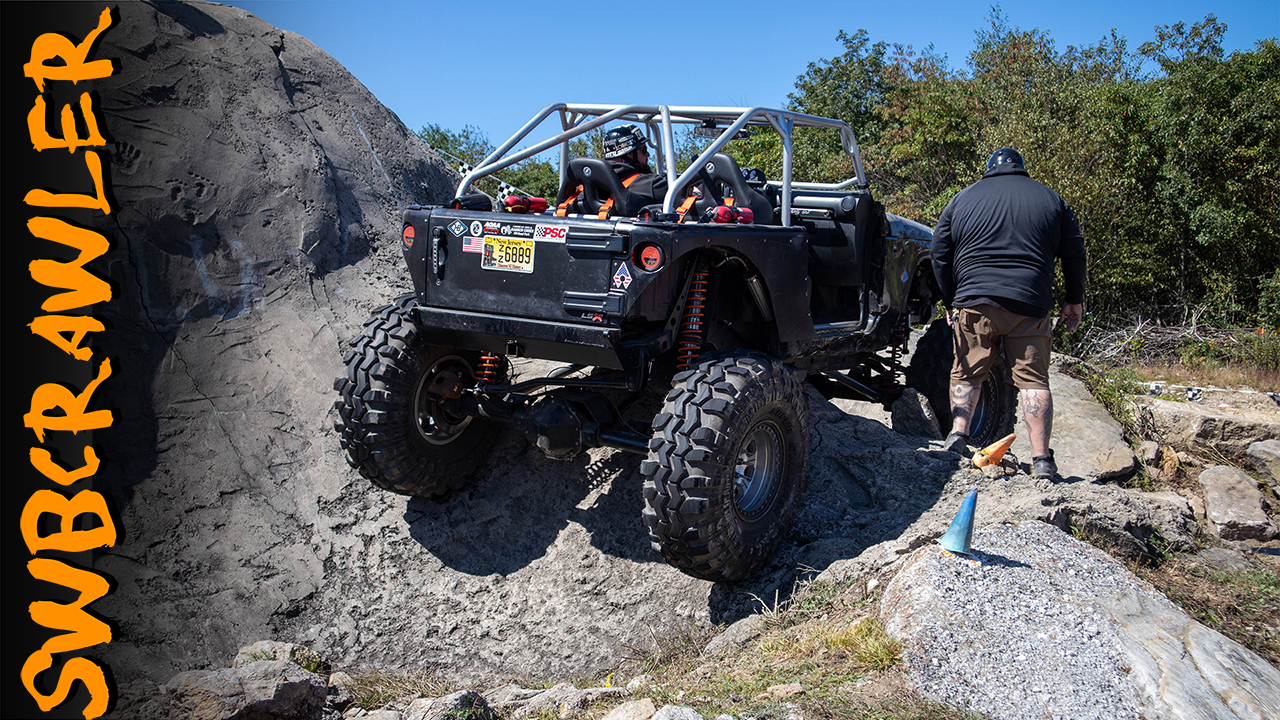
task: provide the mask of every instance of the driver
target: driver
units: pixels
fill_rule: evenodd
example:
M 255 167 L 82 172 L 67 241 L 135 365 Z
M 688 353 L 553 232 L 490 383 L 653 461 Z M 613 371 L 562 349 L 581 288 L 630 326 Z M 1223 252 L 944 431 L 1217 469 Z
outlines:
M 662 203 L 669 185 L 666 176 L 653 173 L 649 164 L 648 141 L 642 130 L 633 123 L 610 129 L 604 137 L 604 158 L 611 168 L 626 185 L 630 192 L 639 195 L 645 199 L 644 205 Z M 639 175 L 632 180 L 627 179 Z

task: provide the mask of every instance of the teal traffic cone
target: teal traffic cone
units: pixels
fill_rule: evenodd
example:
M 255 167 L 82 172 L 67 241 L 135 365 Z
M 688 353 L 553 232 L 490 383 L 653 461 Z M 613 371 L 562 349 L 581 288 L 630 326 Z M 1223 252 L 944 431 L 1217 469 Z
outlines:
M 977 494 L 977 490 L 970 490 L 966 496 L 945 535 L 938 540 L 939 544 L 946 550 L 955 554 L 966 555 L 970 554 Z

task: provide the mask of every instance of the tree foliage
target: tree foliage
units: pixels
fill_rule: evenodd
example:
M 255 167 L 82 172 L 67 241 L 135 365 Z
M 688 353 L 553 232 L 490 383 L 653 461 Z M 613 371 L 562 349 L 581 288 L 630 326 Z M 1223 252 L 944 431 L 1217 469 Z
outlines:
M 474 186 L 477 190 L 496 196 L 500 191 L 499 179 L 530 195 L 555 199 L 559 186 L 558 164 L 533 157 L 499 171 L 496 177 L 483 178 Z M 483 131 L 476 127 L 467 124 L 461 131 L 452 131 L 433 123 L 423 127 L 418 134 L 428 145 L 445 155 L 446 160 L 454 159 L 463 161 L 473 166 L 477 165 L 496 149 Z M 572 150 L 586 155 L 591 149 L 589 136 L 587 140 L 579 139 Z
M 1156 39 L 1133 52 L 1115 31 L 1094 45 L 1059 51 L 1047 31 L 1013 28 L 997 7 L 976 37 L 965 71 L 954 70 L 929 47 L 917 54 L 911 48 L 870 42 L 864 31 L 836 36 L 846 46 L 843 55 L 809 64 L 790 98 L 790 108 L 846 120 L 857 134 L 874 192 L 891 211 L 931 224 L 956 192 L 979 178 L 988 153 L 1007 145 L 1023 153 L 1032 177 L 1058 190 L 1076 211 L 1089 251 L 1090 307 L 1118 318 L 1138 314 L 1177 321 L 1198 308 L 1206 319 L 1226 324 L 1252 322 L 1275 326 L 1273 289 L 1280 257 L 1277 229 L 1280 225 L 1280 52 L 1274 39 L 1263 40 L 1251 51 L 1226 54 L 1221 45 L 1226 27 L 1212 15 L 1190 26 L 1180 23 L 1157 28 Z M 836 145 L 811 157 L 822 176 L 836 169 Z M 771 160 L 775 143 L 759 142 L 747 159 Z

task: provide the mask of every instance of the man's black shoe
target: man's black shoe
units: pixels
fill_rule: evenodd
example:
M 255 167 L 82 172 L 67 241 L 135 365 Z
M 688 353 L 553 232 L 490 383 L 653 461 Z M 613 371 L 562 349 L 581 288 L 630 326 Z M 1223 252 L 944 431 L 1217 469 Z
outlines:
M 1049 455 L 1037 457 L 1033 458 L 1031 474 L 1033 478 L 1054 480 L 1058 473 L 1058 469 L 1054 460 L 1053 453 L 1051 449 Z
M 947 451 L 963 455 L 968 454 L 968 436 L 963 434 L 952 432 L 946 439 L 944 443 L 943 449 Z

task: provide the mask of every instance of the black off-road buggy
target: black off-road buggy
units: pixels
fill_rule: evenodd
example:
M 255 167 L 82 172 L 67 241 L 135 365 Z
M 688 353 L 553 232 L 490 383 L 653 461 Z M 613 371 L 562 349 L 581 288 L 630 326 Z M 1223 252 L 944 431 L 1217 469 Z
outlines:
M 776 109 L 750 108 L 551 104 L 463 178 L 449 207 L 411 207 L 404 215 L 402 246 L 415 291 L 376 311 L 346 357 L 346 375 L 337 381 L 337 429 L 351 465 L 380 488 L 408 495 L 435 496 L 460 487 L 488 453 L 500 426 L 517 425 L 548 456 L 567 459 L 590 447 L 607 446 L 642 455 L 644 521 L 653 547 L 670 563 L 689 574 L 711 580 L 738 581 L 767 563 L 790 525 L 806 483 L 810 439 L 804 381 L 825 395 L 890 405 L 902 392 L 901 378 L 927 396 L 945 428 L 949 417 L 947 378 L 953 352 L 945 321 L 936 321 L 918 344 L 908 368 L 900 363 L 910 324 L 926 322 L 934 315 L 935 290 L 928 256 L 931 229 L 885 212 L 869 191 L 855 137 L 844 122 Z M 670 189 L 661 205 L 643 206 L 603 160 L 569 157 L 570 139 L 623 120 L 644 127 Z M 560 197 L 543 213 L 529 213 L 540 204 L 516 200 L 499 203 L 470 189 L 478 179 L 559 145 Z M 792 133 L 813 128 L 835 130 L 856 173 L 837 185 L 792 180 Z M 723 152 L 728 142 L 756 127 L 772 128 L 782 138 L 783 177 L 772 181 Z M 984 388 L 970 437 L 979 446 L 1009 432 L 1015 395 L 999 367 Z M 623 419 L 623 410 L 652 381 L 672 387 L 648 429 Z M 673 127 L 684 123 L 714 141 L 680 173 L 673 164 Z M 542 377 L 509 379 L 510 356 L 567 363 Z M 560 132 L 521 151 L 512 149 L 552 116 L 559 119 Z

